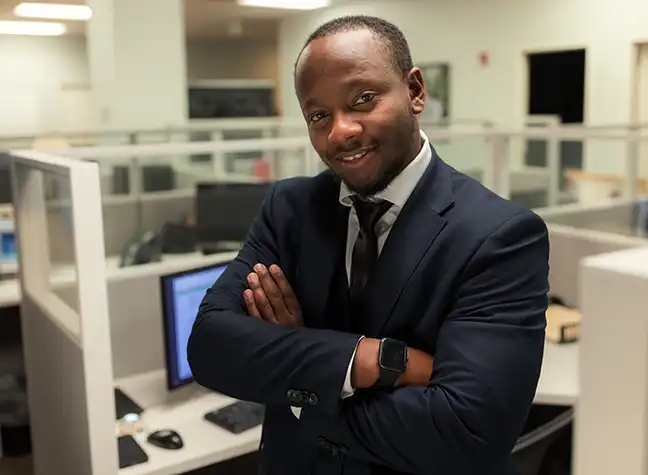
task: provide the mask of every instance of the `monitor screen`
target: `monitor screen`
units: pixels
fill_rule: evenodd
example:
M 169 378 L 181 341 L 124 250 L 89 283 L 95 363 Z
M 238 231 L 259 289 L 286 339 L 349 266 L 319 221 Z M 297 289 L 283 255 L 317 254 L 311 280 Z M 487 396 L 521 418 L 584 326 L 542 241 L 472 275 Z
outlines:
M 268 193 L 271 185 L 267 183 L 248 184 L 236 183 L 199 183 L 196 189 L 196 217 L 197 239 L 199 247 L 220 242 L 241 242 L 245 240 L 250 226 L 253 220 L 259 212 L 264 199 Z
M 167 379 L 169 389 L 174 389 L 192 382 L 193 378 L 187 357 L 187 345 L 198 310 L 200 304 L 206 292 L 222 274 L 227 267 L 228 262 L 216 265 L 161 277 L 161 293 L 162 297 L 165 340 L 165 353 L 167 365 Z

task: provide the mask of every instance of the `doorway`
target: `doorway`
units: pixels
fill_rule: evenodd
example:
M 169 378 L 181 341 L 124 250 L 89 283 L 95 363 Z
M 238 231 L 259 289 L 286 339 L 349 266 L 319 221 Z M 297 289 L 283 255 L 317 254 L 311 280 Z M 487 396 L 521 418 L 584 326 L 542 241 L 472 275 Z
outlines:
M 636 125 L 648 127 L 648 43 L 644 43 L 635 45 L 634 83 L 633 94 L 631 100 L 631 122 Z M 643 178 L 648 178 L 648 141 L 640 141 L 639 148 L 639 175 Z
M 584 120 L 586 49 L 575 49 L 560 51 L 531 53 L 527 55 L 528 85 L 528 95 L 527 114 L 531 116 L 536 115 L 552 115 L 559 116 L 562 124 L 582 124 Z M 579 141 L 563 141 L 560 145 L 560 156 L 561 170 L 570 169 L 582 169 L 583 157 L 583 143 Z M 547 143 L 543 141 L 528 141 L 525 162 L 527 166 L 547 167 Z M 561 189 L 564 181 L 563 173 L 561 173 Z

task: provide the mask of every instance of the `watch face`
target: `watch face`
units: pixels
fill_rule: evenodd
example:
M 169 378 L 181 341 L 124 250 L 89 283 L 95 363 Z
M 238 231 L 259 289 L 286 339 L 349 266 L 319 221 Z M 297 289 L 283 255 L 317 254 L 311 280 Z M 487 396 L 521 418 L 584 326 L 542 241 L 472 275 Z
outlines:
M 407 346 L 400 341 L 388 339 L 383 339 L 380 349 L 380 363 L 383 368 L 401 373 L 405 372 L 407 360 Z

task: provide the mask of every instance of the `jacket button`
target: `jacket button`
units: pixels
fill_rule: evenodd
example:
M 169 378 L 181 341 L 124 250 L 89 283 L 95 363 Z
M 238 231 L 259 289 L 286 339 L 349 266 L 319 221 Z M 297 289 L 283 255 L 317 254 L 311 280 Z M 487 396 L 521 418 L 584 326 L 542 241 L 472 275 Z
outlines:
M 303 400 L 302 392 L 297 390 L 291 389 L 290 388 L 287 392 L 287 397 L 290 402 L 294 404 L 300 404 L 304 401 Z
M 311 405 L 317 405 L 319 401 L 318 397 L 317 395 L 313 393 L 309 393 L 308 397 L 307 398 L 307 403 Z
M 338 446 L 334 445 L 333 444 L 330 448 L 330 452 L 332 457 L 337 460 L 341 459 L 341 452 Z
M 331 445 L 325 438 L 321 437 L 317 437 L 316 440 L 317 444 L 321 450 L 328 452 L 330 449 L 330 445 Z

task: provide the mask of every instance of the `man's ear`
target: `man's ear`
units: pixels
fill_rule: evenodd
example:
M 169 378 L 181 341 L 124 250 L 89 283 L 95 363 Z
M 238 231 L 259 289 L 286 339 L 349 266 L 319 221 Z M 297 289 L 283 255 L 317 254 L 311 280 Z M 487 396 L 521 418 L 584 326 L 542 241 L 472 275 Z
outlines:
M 414 67 L 408 74 L 407 80 L 412 111 L 417 115 L 422 113 L 424 109 L 426 93 L 424 82 L 421 71 L 418 67 Z

